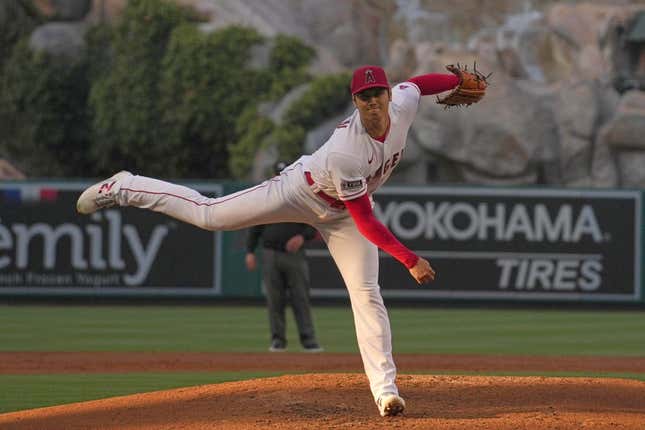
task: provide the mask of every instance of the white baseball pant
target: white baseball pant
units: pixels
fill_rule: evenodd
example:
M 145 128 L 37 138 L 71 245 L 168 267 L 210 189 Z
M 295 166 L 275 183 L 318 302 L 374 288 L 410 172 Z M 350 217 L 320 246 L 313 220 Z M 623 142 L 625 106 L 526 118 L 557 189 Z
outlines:
M 353 313 L 357 340 L 364 367 L 375 402 L 382 393 L 398 393 L 395 382 L 396 370 L 392 355 L 390 322 L 378 285 L 379 260 L 377 247 L 360 234 L 353 220 L 347 211 L 333 208 L 313 192 L 305 179 L 302 163 L 296 162 L 278 176 L 251 188 L 218 198 L 209 198 L 187 187 L 141 176 L 133 176 L 123 180 L 117 198 L 118 204 L 153 210 L 207 230 L 216 231 L 237 230 L 260 224 L 287 222 L 307 223 L 315 227 L 323 237 L 348 289 Z

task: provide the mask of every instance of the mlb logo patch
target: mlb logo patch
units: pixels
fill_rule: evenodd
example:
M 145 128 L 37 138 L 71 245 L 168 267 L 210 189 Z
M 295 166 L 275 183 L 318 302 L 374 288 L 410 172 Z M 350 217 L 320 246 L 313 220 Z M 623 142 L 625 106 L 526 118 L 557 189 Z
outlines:
M 359 189 L 363 186 L 363 181 L 359 179 L 360 180 L 348 181 L 342 181 L 341 184 L 341 189 L 344 191 L 350 191 L 354 190 Z

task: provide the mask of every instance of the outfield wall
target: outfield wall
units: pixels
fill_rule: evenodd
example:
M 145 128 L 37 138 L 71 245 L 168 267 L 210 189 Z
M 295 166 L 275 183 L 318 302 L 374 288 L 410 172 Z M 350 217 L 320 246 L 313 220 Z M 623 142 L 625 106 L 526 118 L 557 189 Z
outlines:
M 402 266 L 388 256 L 381 254 L 381 282 L 384 296 L 414 298 L 550 300 L 626 302 L 640 301 L 643 296 L 641 282 L 642 217 L 641 191 L 590 191 L 451 187 L 399 188 L 390 187 L 382 190 L 376 197 L 375 213 L 404 244 L 430 261 L 439 275 L 428 289 L 416 286 Z M 332 296 L 339 294 L 337 277 L 327 251 L 322 246 L 310 251 L 315 295 Z
M 384 187 L 376 196 L 375 213 L 404 244 L 431 261 L 438 273 L 437 280 L 429 286 L 419 287 L 399 263 L 382 253 L 380 258 L 382 294 L 386 297 L 425 300 L 440 299 L 603 302 L 644 302 L 642 274 L 643 222 L 642 191 L 461 187 Z M 88 182 L 0 182 L 0 296 L 124 296 L 163 297 L 258 297 L 262 294 L 259 273 L 248 273 L 243 265 L 245 232 L 210 233 L 158 214 L 131 208 L 105 210 L 88 217 L 75 214 L 75 199 Z M 346 297 L 342 281 L 324 244 L 319 241 L 310 245 L 307 251 L 311 264 L 313 297 Z M 241 184 L 198 182 L 186 184 L 212 196 L 227 194 L 240 188 Z

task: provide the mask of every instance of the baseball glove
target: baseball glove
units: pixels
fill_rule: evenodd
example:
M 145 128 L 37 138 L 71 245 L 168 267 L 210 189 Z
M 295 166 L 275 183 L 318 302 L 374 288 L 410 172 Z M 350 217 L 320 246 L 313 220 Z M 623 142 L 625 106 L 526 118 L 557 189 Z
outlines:
M 446 69 L 457 76 L 460 82 L 450 93 L 442 97 L 437 97 L 437 103 L 442 104 L 447 108 L 455 106 L 470 105 L 478 102 L 484 97 L 488 84 L 487 80 L 491 75 L 484 75 L 476 69 L 476 63 L 474 63 L 473 70 L 468 72 L 468 66 L 461 67 L 459 64 L 455 65 L 447 65 Z

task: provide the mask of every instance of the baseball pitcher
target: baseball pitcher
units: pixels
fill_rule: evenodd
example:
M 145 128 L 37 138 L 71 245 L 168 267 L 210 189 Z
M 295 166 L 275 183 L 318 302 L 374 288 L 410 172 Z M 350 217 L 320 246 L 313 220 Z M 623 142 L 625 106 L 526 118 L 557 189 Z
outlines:
M 379 259 L 378 248 L 383 249 L 405 266 L 417 283 L 425 283 L 435 279 L 435 272 L 427 260 L 416 255 L 396 239 L 393 235 L 374 215 L 371 194 L 386 181 L 403 156 L 407 134 L 416 114 L 421 96 L 451 92 L 436 101 L 448 107 L 473 104 L 485 95 L 486 78 L 474 69 L 472 73 L 458 66 L 448 66 L 449 74 L 428 74 L 416 76 L 391 88 L 383 68 L 376 66 L 363 66 L 354 71 L 351 83 L 352 101 L 357 110 L 339 124 L 327 142 L 313 154 L 303 156 L 287 167 L 277 176 L 251 188 L 218 198 L 208 198 L 189 188 L 123 171 L 86 189 L 79 197 L 76 207 L 79 213 L 86 215 L 110 206 L 133 206 L 159 212 L 210 231 L 243 229 L 254 225 L 284 222 L 306 223 L 316 228 L 324 239 L 346 285 L 350 298 L 359 349 L 373 397 L 382 416 L 398 415 L 405 409 L 405 402 L 400 396 L 395 382 L 396 370 L 392 355 L 390 323 L 378 282 Z

